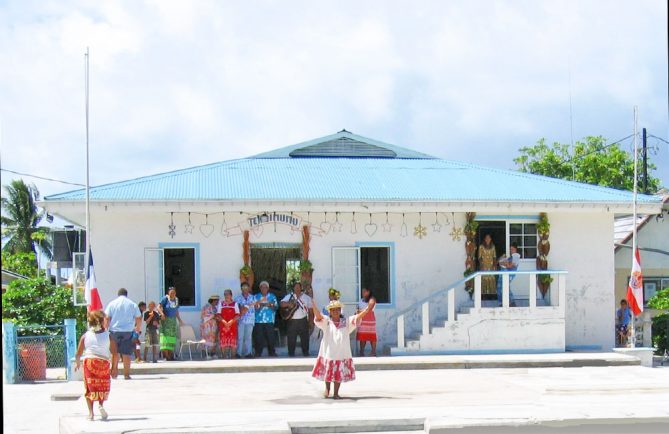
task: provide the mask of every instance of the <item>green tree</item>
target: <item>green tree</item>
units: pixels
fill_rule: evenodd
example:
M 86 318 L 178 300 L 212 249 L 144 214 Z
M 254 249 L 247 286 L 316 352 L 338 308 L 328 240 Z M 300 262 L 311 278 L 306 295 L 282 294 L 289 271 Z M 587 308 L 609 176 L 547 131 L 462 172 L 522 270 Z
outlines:
M 50 257 L 51 253 L 51 246 L 47 236 L 48 228 L 38 226 L 44 216 L 44 212 L 37 207 L 36 202 L 39 198 L 39 192 L 34 184 L 27 185 L 22 179 L 12 180 L 9 184 L 4 186 L 4 194 L 1 200 L 2 214 L 1 218 L 2 230 L 2 239 L 4 243 L 2 250 L 13 254 L 18 253 L 38 253 L 38 250 Z
M 666 351 L 669 351 L 669 287 L 657 292 L 648 302 L 648 307 L 653 309 L 664 310 L 664 313 L 654 316 L 652 322 L 652 338 L 653 346 L 657 348 L 657 354 L 662 354 Z
M 47 279 L 43 277 L 15 280 L 10 283 L 8 289 L 2 295 L 2 315 L 3 321 L 11 321 L 23 326 L 48 325 L 57 325 L 62 324 L 65 318 L 76 318 L 78 334 L 85 330 L 86 324 L 86 308 L 82 306 L 74 306 L 72 299 L 72 290 L 65 287 L 54 285 Z
M 36 260 L 35 253 L 32 252 L 28 253 L 20 253 L 12 254 L 7 251 L 2 251 L 1 255 L 2 265 L 2 269 L 17 273 L 27 277 L 36 277 Z
M 541 139 L 533 146 L 519 148 L 520 155 L 513 160 L 521 172 L 525 172 L 624 190 L 633 190 L 634 168 L 633 156 L 621 149 L 619 144 L 606 145 L 606 140 L 602 137 L 587 136 L 583 141 L 577 141 L 573 147 L 567 144 L 555 143 L 548 145 L 545 139 Z M 661 189 L 660 180 L 650 175 L 656 167 L 649 162 L 648 192 L 653 193 Z M 641 176 L 641 168 L 639 164 L 639 176 Z M 641 177 L 639 186 L 641 190 Z

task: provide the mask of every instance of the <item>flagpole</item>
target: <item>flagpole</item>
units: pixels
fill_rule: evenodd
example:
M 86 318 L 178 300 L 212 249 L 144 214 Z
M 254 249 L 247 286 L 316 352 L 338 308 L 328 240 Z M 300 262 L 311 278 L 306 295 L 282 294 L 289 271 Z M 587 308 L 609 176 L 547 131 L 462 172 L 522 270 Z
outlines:
M 89 49 L 87 46 L 85 56 L 85 130 L 86 152 L 86 172 L 85 203 L 86 247 L 85 265 L 86 275 L 88 275 L 90 267 L 90 241 L 91 237 L 90 224 L 90 185 L 89 162 L 89 91 L 90 87 L 89 72 Z
M 638 142 L 637 138 L 638 122 L 638 107 L 634 105 L 634 133 L 633 137 L 634 149 L 634 165 L 633 200 L 633 221 L 632 244 L 632 270 L 634 270 L 635 266 L 637 246 L 637 204 L 638 182 Z M 636 345 L 635 317 L 634 312 L 631 315 L 631 330 L 630 347 L 635 349 Z M 640 299 L 635 301 L 639 303 Z

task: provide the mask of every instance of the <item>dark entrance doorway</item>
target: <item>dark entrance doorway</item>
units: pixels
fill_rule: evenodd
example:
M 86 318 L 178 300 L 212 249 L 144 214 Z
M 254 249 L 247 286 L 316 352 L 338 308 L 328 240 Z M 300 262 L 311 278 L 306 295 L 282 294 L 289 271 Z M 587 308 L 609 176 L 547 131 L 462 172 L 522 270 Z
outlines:
M 477 236 L 477 246 L 483 244 L 484 237 L 488 234 L 491 235 L 492 241 L 495 246 L 496 252 L 496 256 L 499 257 L 506 254 L 506 221 L 480 221 Z
M 301 248 L 300 244 L 290 244 L 268 243 L 266 244 L 252 244 L 250 249 L 251 263 L 254 274 L 253 293 L 259 293 L 259 283 L 266 280 L 270 287 L 270 292 L 274 294 L 277 298 L 280 301 L 300 278 L 300 274 L 299 267 L 301 259 Z M 274 327 L 280 331 L 280 342 L 276 342 L 277 346 L 283 346 L 286 333 L 286 324 L 277 313 Z

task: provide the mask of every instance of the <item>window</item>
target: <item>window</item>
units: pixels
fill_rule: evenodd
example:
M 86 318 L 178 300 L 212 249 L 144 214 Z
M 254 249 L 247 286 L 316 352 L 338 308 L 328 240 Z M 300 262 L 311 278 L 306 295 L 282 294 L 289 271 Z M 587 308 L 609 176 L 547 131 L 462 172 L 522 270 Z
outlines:
M 537 246 L 538 240 L 536 224 L 534 223 L 509 223 L 509 229 L 510 237 L 509 246 L 513 243 L 518 244 L 518 251 L 521 255 L 522 258 L 537 258 Z
M 537 257 L 537 249 L 538 237 L 536 220 L 528 216 L 521 219 L 524 220 L 531 220 L 526 222 L 519 219 L 510 218 L 507 220 L 499 220 L 484 216 L 480 216 L 477 220 L 479 224 L 477 240 L 477 245 L 482 245 L 485 235 L 490 235 L 495 246 L 497 256 L 507 255 L 511 254 L 509 248 L 512 243 L 516 243 L 518 247 L 518 251 L 522 259 L 533 259 Z
M 665 288 L 669 288 L 669 276 L 661 277 L 649 277 L 643 276 L 644 302 L 644 306 L 647 306 L 648 301 L 659 291 Z
M 361 279 L 361 289 L 366 288 L 371 290 L 378 303 L 390 303 L 390 278 L 389 247 L 360 247 L 361 257 L 361 265 L 360 269 Z
M 359 247 L 334 247 L 332 256 L 333 266 L 333 286 L 341 292 L 341 298 L 344 303 L 355 303 L 360 299 L 362 288 L 369 288 L 379 304 L 392 304 L 391 251 L 391 246 L 361 246 Z
M 163 253 L 164 257 L 164 294 L 166 294 L 169 287 L 175 287 L 180 306 L 196 306 L 195 279 L 195 248 L 165 248 Z

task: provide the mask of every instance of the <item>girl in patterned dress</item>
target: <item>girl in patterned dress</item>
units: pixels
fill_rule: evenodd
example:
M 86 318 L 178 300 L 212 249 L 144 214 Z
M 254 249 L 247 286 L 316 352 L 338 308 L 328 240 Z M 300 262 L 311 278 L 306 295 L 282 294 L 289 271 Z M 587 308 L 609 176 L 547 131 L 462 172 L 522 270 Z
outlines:
M 371 348 L 371 356 L 375 358 L 376 354 L 377 339 L 376 330 L 376 318 L 373 310 L 377 300 L 373 296 L 372 291 L 364 287 L 362 290 L 362 298 L 358 304 L 358 313 L 369 306 L 370 308 L 367 314 L 362 317 L 362 320 L 358 328 L 356 338 L 359 343 L 359 355 L 364 357 L 364 351 L 366 342 L 370 342 Z
M 324 398 L 329 398 L 331 383 L 334 383 L 334 399 L 341 399 L 339 393 L 340 383 L 355 380 L 355 370 L 352 358 L 349 336 L 356 328 L 363 316 L 371 310 L 369 306 L 358 314 L 350 317 L 345 321 L 340 321 L 342 305 L 340 301 L 334 300 L 328 304 L 329 317 L 323 316 L 312 300 L 312 308 L 315 317 L 314 321 L 316 326 L 324 332 L 317 360 L 312 372 L 313 377 L 325 382 Z
M 222 355 L 227 358 L 231 358 L 236 353 L 237 343 L 237 322 L 240 316 L 240 312 L 238 304 L 233 299 L 232 292 L 229 288 L 224 291 L 224 300 L 219 303 L 219 316 L 220 320 L 219 327 L 219 338 Z
M 93 404 L 96 400 L 99 404 L 99 410 L 102 420 L 106 420 L 108 415 L 103 405 L 104 401 L 108 399 L 111 382 L 111 355 L 116 352 L 116 344 L 114 339 L 110 339 L 109 332 L 104 329 L 104 313 L 99 310 L 88 312 L 87 319 L 89 330 L 81 336 L 76 354 L 76 361 L 75 370 L 80 369 L 83 354 L 83 372 L 86 401 L 89 413 L 88 418 L 91 422 L 94 418 Z

